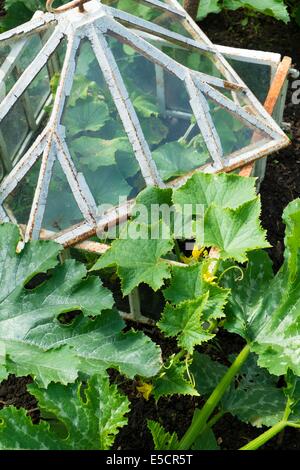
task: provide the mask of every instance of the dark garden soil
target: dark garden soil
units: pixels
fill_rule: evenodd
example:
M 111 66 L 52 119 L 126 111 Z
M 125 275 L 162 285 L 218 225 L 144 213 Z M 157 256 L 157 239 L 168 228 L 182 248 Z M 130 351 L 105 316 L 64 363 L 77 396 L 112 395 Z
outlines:
M 281 220 L 282 211 L 290 201 L 300 196 L 300 105 L 294 107 L 291 103 L 291 93 L 289 93 L 284 121 L 291 124 L 292 146 L 269 158 L 266 177 L 261 189 L 263 211 L 262 215 L 263 225 L 268 231 L 269 240 L 273 246 L 270 253 L 274 262 L 274 268 L 278 269 L 282 263 L 283 249 L 284 227 Z M 247 26 L 243 28 L 241 21 L 244 16 L 240 13 L 216 15 L 212 15 L 200 25 L 213 42 L 230 46 L 276 52 L 293 57 L 295 67 L 300 68 L 300 28 L 293 24 L 286 25 L 262 16 L 250 18 Z M 111 380 L 120 385 L 121 389 L 127 393 L 132 404 L 132 410 L 129 415 L 129 425 L 120 432 L 115 444 L 115 449 L 152 449 L 152 441 L 146 425 L 147 418 L 157 420 L 170 431 L 176 430 L 181 435 L 190 423 L 195 407 L 201 405 L 201 399 L 192 397 L 176 397 L 160 399 L 158 407 L 152 398 L 147 402 L 138 395 L 135 381 L 128 381 L 111 370 Z M 242 423 L 229 415 L 225 415 L 214 428 L 217 439 L 223 449 L 236 449 L 263 432 Z M 0 407 L 11 404 L 28 409 L 35 423 L 39 416 L 35 399 L 26 392 L 26 385 L 31 379 L 11 377 L 0 384 Z M 242 339 L 221 331 L 217 340 L 205 348 L 213 357 L 226 363 L 228 354 L 239 352 L 243 346 Z M 300 431 L 289 430 L 267 444 L 263 449 L 295 449 L 300 450 Z M 157 343 L 161 345 L 165 356 L 177 351 L 174 342 L 163 339 L 155 328 L 142 327 L 144 331 Z

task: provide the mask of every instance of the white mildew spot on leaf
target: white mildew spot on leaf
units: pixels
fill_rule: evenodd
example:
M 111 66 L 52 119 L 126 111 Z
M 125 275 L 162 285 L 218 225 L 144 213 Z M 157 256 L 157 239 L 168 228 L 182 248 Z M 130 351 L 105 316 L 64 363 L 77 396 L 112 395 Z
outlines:
M 85 371 L 93 373 L 100 371 L 104 372 L 106 368 L 115 367 L 132 377 L 137 374 L 148 376 L 155 375 L 159 370 L 161 363 L 160 349 L 145 335 L 141 332 L 130 331 L 126 333 L 121 332 L 125 325 L 117 312 L 109 310 L 113 307 L 112 293 L 102 286 L 100 279 L 94 276 L 88 276 L 85 266 L 73 260 L 68 260 L 63 264 L 58 265 L 58 255 L 62 249 L 57 243 L 40 241 L 27 243 L 21 253 L 17 254 L 16 249 L 19 239 L 18 228 L 10 224 L 0 225 L 0 274 L 1 278 L 0 293 L 0 374 L 3 379 L 10 373 L 34 376 L 37 382 L 45 387 L 51 382 L 59 382 L 66 384 L 75 381 L 79 371 Z M 81 315 L 73 320 L 71 324 L 61 324 L 58 319 L 61 313 L 82 311 Z M 33 288 L 23 287 L 36 275 L 48 272 L 48 277 Z
M 286 406 L 286 397 L 282 388 L 277 387 L 278 377 L 272 375 L 265 369 L 261 369 L 257 364 L 257 357 L 253 354 L 251 354 L 237 376 L 235 383 L 232 384 L 222 399 L 221 406 L 224 412 L 228 412 L 245 422 L 257 427 L 266 426 L 272 426 L 281 420 Z M 209 356 L 195 352 L 191 369 L 195 379 L 196 384 L 196 388 L 200 394 L 205 396 L 210 395 L 227 371 L 227 367 L 217 362 L 212 360 Z
M 94 376 L 84 385 L 78 382 L 67 387 L 60 384 L 50 384 L 47 389 L 40 389 L 35 385 L 29 385 L 29 391 L 37 398 L 41 412 L 51 413 L 61 423 L 66 427 L 67 437 L 62 437 L 55 426 L 50 428 L 49 424 L 43 421 L 38 424 L 34 425 L 24 409 L 17 409 L 13 407 L 7 407 L 0 411 L 0 449 L 65 450 L 106 450 L 111 447 L 120 428 L 127 424 L 127 420 L 125 416 L 129 411 L 129 402 L 126 396 L 120 393 L 115 385 L 110 385 L 108 378 L 105 374 L 101 376 Z
M 229 331 L 235 332 L 241 335 L 251 342 L 252 350 L 257 353 L 259 357 L 258 362 L 260 366 L 268 368 L 271 373 L 278 375 L 284 375 L 290 368 L 296 375 L 300 375 L 300 337 L 299 333 L 300 313 L 300 200 L 296 199 L 285 209 L 283 219 L 286 224 L 285 249 L 285 259 L 283 265 L 277 274 L 273 275 L 271 263 L 266 253 L 260 251 L 250 254 L 248 266 L 244 271 L 243 281 L 235 282 L 233 273 L 229 272 L 223 277 L 224 285 L 231 288 L 231 295 L 226 309 L 227 319 L 225 326 Z

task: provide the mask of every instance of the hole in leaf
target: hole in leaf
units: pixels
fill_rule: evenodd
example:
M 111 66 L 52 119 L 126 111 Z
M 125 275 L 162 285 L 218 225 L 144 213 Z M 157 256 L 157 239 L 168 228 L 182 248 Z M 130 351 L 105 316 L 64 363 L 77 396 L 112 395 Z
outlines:
M 25 289 L 30 290 L 32 290 L 38 287 L 50 278 L 50 275 L 46 273 L 39 273 L 34 276 L 24 285 Z
M 73 310 L 75 311 L 61 313 L 57 318 L 59 322 L 60 323 L 64 325 L 70 325 L 74 323 L 75 319 L 79 317 L 82 313 L 81 310 Z

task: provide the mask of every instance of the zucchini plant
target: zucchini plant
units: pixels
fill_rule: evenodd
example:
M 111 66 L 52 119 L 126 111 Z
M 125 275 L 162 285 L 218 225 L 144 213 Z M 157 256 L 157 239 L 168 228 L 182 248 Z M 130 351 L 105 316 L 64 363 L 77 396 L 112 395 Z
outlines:
M 186 204 L 203 206 L 203 217 L 193 219 L 189 235 L 196 243 L 190 257 L 183 249 L 183 239 L 179 239 L 171 219 L 169 231 L 160 232 L 166 223 L 162 211 L 157 222 L 159 236 L 152 238 L 153 222 L 141 220 L 137 210 L 120 231 L 120 237 L 110 241 L 109 249 L 95 260 L 89 256 L 86 263 L 73 259 L 64 259 L 62 246 L 50 241 L 31 241 L 19 252 L 20 234 L 17 227 L 11 224 L 0 225 L 0 377 L 3 381 L 10 374 L 33 377 L 28 389 L 37 399 L 40 412 L 39 422 L 34 424 L 24 409 L 6 406 L 0 411 L 0 449 L 110 449 L 120 429 L 126 425 L 130 411 L 130 399 L 114 382 L 115 373 L 135 380 L 136 392 L 143 400 L 155 400 L 159 409 L 161 397 L 184 395 L 202 398 L 188 429 L 165 429 L 162 422 L 148 421 L 148 427 L 153 437 L 153 448 L 160 450 L 219 449 L 213 427 L 228 413 L 257 428 L 264 426 L 257 438 L 245 444 L 244 449 L 257 449 L 287 427 L 300 428 L 300 407 L 299 381 L 300 371 L 298 329 L 300 314 L 299 275 L 300 231 L 300 200 L 295 200 L 285 210 L 283 216 L 286 227 L 284 264 L 275 275 L 266 249 L 270 246 L 260 222 L 261 201 L 255 190 L 255 179 L 224 174 L 214 175 L 197 173 L 178 189 L 147 188 L 139 194 L 135 202 L 149 210 L 155 204 L 173 207 L 178 214 Z M 155 328 L 165 339 L 172 338 L 172 351 L 162 356 L 161 349 L 147 333 L 125 324 L 116 307 L 116 291 L 108 289 L 108 277 L 112 286 L 119 277 L 122 295 L 126 296 L 143 284 L 163 295 L 162 307 Z M 239 335 L 244 345 L 239 354 L 229 356 L 225 362 L 217 362 L 210 348 L 222 330 Z M 143 234 L 135 239 L 123 235 L 125 231 Z
M 289 10 L 291 10 L 293 16 L 296 9 L 296 1 L 282 0 L 264 0 L 260 1 L 254 0 L 198 0 L 197 20 L 201 20 L 211 13 L 219 13 L 224 10 L 234 11 L 238 9 L 244 9 L 247 14 L 254 15 L 258 13 L 270 16 L 286 23 L 290 21 L 290 17 Z

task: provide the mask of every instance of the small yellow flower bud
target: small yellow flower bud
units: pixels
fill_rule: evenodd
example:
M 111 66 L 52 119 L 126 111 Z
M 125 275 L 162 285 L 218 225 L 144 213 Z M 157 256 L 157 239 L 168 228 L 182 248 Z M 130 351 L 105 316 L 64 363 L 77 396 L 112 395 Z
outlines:
M 199 248 L 195 243 L 195 245 L 192 252 L 192 257 L 197 261 L 198 261 L 200 257 L 204 254 L 205 250 L 205 247 Z
M 212 284 L 216 284 L 215 281 L 217 278 L 217 277 L 208 272 L 207 272 L 203 274 L 203 280 L 208 283 Z
M 142 385 L 136 387 L 138 391 L 139 392 L 140 392 L 146 401 L 148 401 L 152 392 L 153 388 L 153 385 L 148 383 L 142 383 Z

